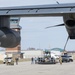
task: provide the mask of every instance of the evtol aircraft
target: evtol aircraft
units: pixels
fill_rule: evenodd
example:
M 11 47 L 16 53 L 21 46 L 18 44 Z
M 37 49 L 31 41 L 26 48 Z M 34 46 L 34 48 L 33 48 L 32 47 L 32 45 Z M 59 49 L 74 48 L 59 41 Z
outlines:
M 18 6 L 14 7 L 16 6 L 12 7 L 1 7 L 0 10 L 0 46 L 3 47 L 8 48 L 12 48 L 16 46 L 20 43 L 21 37 L 20 39 L 20 35 L 19 33 L 15 31 L 10 28 L 10 17 L 44 17 L 49 16 L 53 17 L 51 16 L 57 16 L 55 17 L 60 16 L 64 17 L 63 18 L 64 23 L 63 24 L 55 25 L 58 26 L 65 26 L 68 33 L 70 39 L 75 39 L 75 3 L 70 3 L 66 4 L 57 4 L 45 5 L 41 5 L 27 6 Z

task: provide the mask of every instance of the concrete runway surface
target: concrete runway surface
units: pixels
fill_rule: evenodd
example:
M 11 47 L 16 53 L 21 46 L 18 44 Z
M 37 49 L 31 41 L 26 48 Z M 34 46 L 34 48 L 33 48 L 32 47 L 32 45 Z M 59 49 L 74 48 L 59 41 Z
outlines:
M 61 66 L 59 63 L 55 64 L 47 64 L 45 65 L 41 64 L 43 65 L 39 64 L 31 64 L 31 62 L 19 62 L 19 64 L 18 65 L 14 64 L 14 66 L 12 65 L 0 64 L 0 75 L 75 75 L 75 61 L 73 62 L 67 63 L 63 63 Z

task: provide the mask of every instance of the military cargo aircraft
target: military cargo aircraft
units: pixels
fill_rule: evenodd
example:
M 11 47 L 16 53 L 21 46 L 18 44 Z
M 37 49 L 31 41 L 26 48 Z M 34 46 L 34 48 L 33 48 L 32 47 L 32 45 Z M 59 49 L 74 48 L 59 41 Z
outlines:
M 45 5 L 41 5 L 27 6 L 18 6 L 14 7 L 16 6 L 12 7 L 1 7 L 0 10 L 0 46 L 3 47 L 8 48 L 12 48 L 16 46 L 20 43 L 20 37 L 19 33 L 15 31 L 10 28 L 10 17 L 44 17 L 48 16 L 52 17 L 53 16 L 57 17 L 58 16 L 62 16 L 63 18 L 64 23 L 56 26 L 65 26 L 68 33 L 70 39 L 75 39 L 75 3 L 69 3 L 67 4 L 57 4 Z

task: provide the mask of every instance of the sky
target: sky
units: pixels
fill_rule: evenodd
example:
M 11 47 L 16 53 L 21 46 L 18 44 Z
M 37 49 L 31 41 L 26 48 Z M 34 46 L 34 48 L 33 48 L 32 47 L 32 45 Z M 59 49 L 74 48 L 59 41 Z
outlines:
M 63 49 L 67 39 L 68 34 L 65 27 L 63 26 L 64 27 L 59 27 L 47 29 L 45 29 L 45 27 L 57 25 L 63 23 L 63 18 L 61 17 L 23 17 L 19 19 L 21 20 L 20 21 L 19 25 L 22 27 L 21 32 L 21 49 L 24 50 L 30 47 L 30 48 L 34 48 L 38 49 L 38 48 L 42 49 L 46 49 L 59 48 Z M 51 4 L 57 4 L 56 1 L 56 0 L 0 0 L 0 7 L 4 7 L 15 6 L 23 6 L 32 5 L 36 5 Z M 66 50 L 75 50 L 75 40 L 70 40 L 70 38 L 66 47 Z M 59 3 L 59 4 L 66 3 L 74 3 L 75 1 L 75 0 L 57 0 Z

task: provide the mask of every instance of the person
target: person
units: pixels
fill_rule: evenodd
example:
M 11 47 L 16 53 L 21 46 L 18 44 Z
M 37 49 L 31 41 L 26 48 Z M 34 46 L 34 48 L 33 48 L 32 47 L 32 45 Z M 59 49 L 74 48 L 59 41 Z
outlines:
M 17 66 L 18 64 L 18 58 L 15 58 L 16 64 Z
M 35 63 L 34 62 L 34 58 L 32 56 L 31 60 L 31 64 Z
M 37 58 L 35 56 L 35 65 L 37 62 Z
M 8 65 L 8 59 L 6 59 L 6 65 Z
M 60 55 L 59 60 L 59 62 L 62 66 L 62 57 Z
M 40 57 L 38 57 L 38 62 L 40 62 Z

